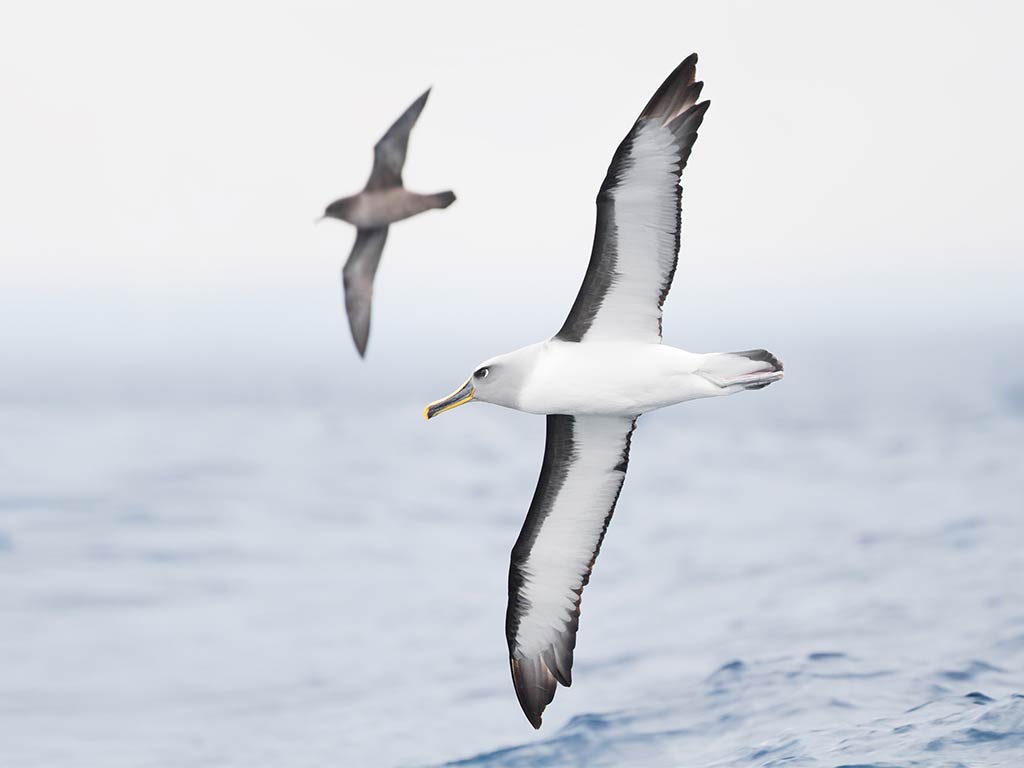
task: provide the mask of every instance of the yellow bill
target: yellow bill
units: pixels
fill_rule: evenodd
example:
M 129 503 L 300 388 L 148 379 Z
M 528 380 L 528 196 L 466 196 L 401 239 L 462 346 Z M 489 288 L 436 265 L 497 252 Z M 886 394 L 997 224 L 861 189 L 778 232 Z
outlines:
M 424 416 L 428 420 L 439 414 L 473 400 L 475 393 L 471 377 L 458 389 L 446 397 L 428 404 L 424 410 Z

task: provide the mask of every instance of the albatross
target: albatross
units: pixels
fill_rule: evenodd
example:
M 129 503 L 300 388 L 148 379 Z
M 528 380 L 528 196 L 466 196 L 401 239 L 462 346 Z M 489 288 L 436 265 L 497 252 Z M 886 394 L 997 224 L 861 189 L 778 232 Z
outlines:
M 551 339 L 484 361 L 455 392 L 426 406 L 426 419 L 475 400 L 546 416 L 546 442 L 539 480 L 524 525 L 511 553 L 506 630 L 512 678 L 519 702 L 530 723 L 537 729 L 558 685 L 570 686 L 582 591 L 588 582 L 626 475 L 632 435 L 639 415 L 681 402 L 763 388 L 783 377 L 783 364 L 765 349 L 720 353 L 694 353 L 662 344 L 662 307 L 675 275 L 680 241 L 681 177 L 710 101 L 698 102 L 703 83 L 695 81 L 697 55 L 686 58 L 658 88 L 614 154 L 597 199 L 596 229 L 590 262 L 576 299 L 561 329 Z
M 357 227 L 356 239 L 349 257 L 342 270 L 345 303 L 353 340 L 361 357 L 365 357 L 368 340 L 374 279 L 388 234 L 388 225 L 431 209 L 445 209 L 455 201 L 456 195 L 450 190 L 431 194 L 419 194 L 404 189 L 402 175 L 410 134 L 431 93 L 429 87 L 402 114 L 375 145 L 373 167 L 364 190 L 357 194 L 336 200 L 327 206 L 322 218 L 333 218 L 345 221 Z

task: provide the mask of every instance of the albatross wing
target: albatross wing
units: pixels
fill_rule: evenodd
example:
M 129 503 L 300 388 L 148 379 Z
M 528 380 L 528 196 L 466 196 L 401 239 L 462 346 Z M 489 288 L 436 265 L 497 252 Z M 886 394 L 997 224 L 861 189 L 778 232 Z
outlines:
M 388 233 L 387 226 L 376 228 L 361 228 L 357 230 L 357 236 L 349 257 L 342 271 L 342 276 L 347 314 L 353 339 L 361 357 L 365 355 L 368 340 L 374 279 L 381 257 Z
M 429 87 L 421 96 L 416 99 L 388 130 L 374 147 L 374 165 L 365 189 L 371 191 L 403 186 L 402 173 L 405 161 L 410 133 L 427 101 L 430 91 Z
M 591 260 L 578 295 L 567 318 L 556 338 L 566 341 L 621 341 L 660 342 L 662 309 L 675 272 L 680 241 L 681 174 L 697 136 L 697 131 L 710 102 L 697 103 L 703 83 L 695 81 L 696 53 L 685 59 L 658 89 L 616 151 L 597 198 L 597 219 Z
M 587 584 L 624 480 L 635 417 L 548 415 L 546 445 L 540 477 L 524 526 L 512 551 L 506 629 L 513 680 L 521 707 L 534 728 L 540 728 L 542 712 L 553 698 L 557 682 L 569 687 L 583 587 Z

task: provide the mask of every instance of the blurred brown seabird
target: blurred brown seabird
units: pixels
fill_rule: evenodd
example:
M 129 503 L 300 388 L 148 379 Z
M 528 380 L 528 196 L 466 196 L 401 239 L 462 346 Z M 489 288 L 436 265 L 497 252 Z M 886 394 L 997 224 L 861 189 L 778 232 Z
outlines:
M 430 91 L 429 87 L 395 122 L 375 145 L 373 168 L 364 189 L 357 194 L 335 200 L 325 209 L 324 218 L 334 218 L 353 224 L 357 229 L 357 236 L 349 257 L 342 270 L 345 303 L 353 339 L 360 356 L 365 356 L 369 332 L 374 279 L 387 237 L 389 225 L 431 209 L 445 209 L 457 199 L 452 190 L 429 194 L 419 194 L 406 190 L 403 185 L 402 172 L 406 157 L 409 135 L 427 101 Z

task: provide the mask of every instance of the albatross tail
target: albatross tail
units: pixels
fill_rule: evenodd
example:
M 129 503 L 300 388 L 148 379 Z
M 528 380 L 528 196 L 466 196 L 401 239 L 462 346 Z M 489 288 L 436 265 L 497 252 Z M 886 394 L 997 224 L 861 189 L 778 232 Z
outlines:
M 783 377 L 783 364 L 773 354 L 763 349 L 736 352 L 707 354 L 698 371 L 699 375 L 723 390 L 722 394 L 729 394 L 743 390 L 754 390 L 763 388 Z

